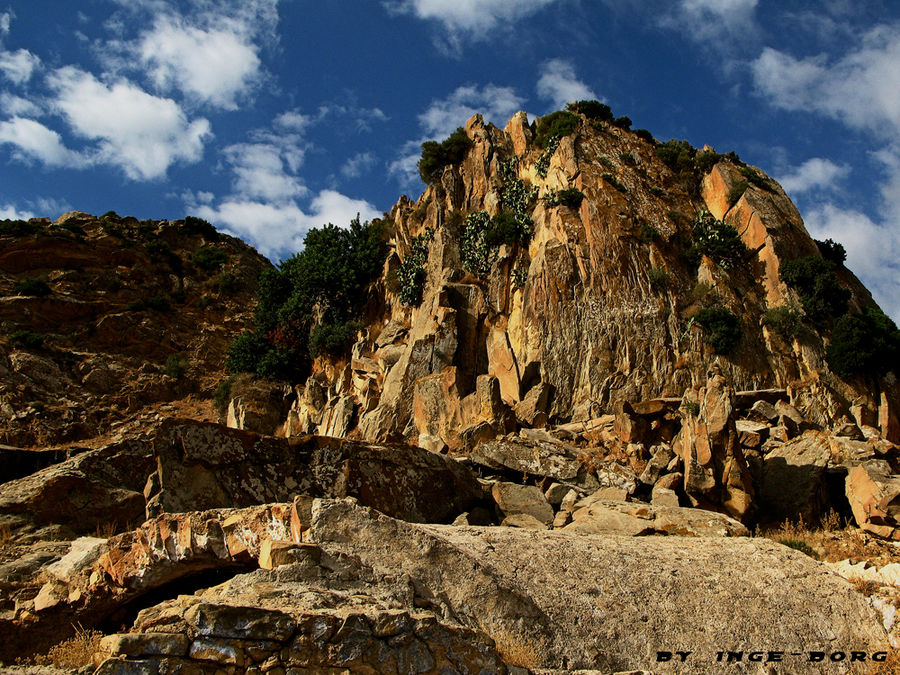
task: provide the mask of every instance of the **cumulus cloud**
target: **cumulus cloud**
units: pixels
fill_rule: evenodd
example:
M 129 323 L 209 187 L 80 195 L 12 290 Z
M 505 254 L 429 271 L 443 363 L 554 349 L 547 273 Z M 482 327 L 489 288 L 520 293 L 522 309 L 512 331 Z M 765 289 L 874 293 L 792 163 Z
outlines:
M 124 79 L 107 85 L 91 74 L 71 66 L 58 69 L 48 77 L 48 83 L 55 94 L 53 105 L 67 120 L 73 132 L 80 137 L 97 142 L 96 151 L 97 160 L 120 166 L 131 179 L 154 179 L 163 177 L 171 165 L 178 162 L 197 162 L 202 156 L 205 141 L 211 137 L 209 122 L 203 118 L 190 121 L 179 105 L 170 99 L 153 96 Z
M 542 64 L 540 68 L 540 75 L 536 86 L 536 90 L 539 97 L 552 103 L 556 109 L 562 108 L 565 104 L 572 101 L 597 99 L 597 96 L 592 89 L 577 77 L 573 65 L 568 61 L 561 59 L 551 59 Z
M 0 144 L 8 144 L 15 147 L 14 155 L 17 159 L 26 160 L 36 159 L 49 166 L 57 167 L 62 166 L 78 166 L 84 164 L 84 159 L 65 147 L 60 135 L 37 121 L 20 117 L 13 117 L 11 120 L 0 122 Z
M 229 146 L 224 149 L 226 160 L 231 166 L 235 176 L 233 186 L 236 193 L 246 198 L 257 198 L 266 200 L 281 201 L 288 200 L 306 193 L 307 189 L 296 176 L 287 171 L 281 148 L 277 144 L 265 143 L 242 143 Z M 293 172 L 299 165 L 300 159 L 292 152 Z
M 686 29 L 686 35 L 695 41 L 705 45 L 710 44 L 719 47 L 727 46 L 729 53 L 736 46 L 732 38 L 740 38 L 742 44 L 759 31 L 754 17 L 759 0 L 679 0 L 661 20 L 662 25 L 672 28 L 677 27 Z
M 900 78 L 900 33 L 895 26 L 879 26 L 865 35 L 860 48 L 833 62 L 823 55 L 799 59 L 778 50 L 766 48 L 752 64 L 752 74 L 757 91 L 774 105 L 787 110 L 809 110 L 842 121 L 853 128 L 870 130 L 896 138 L 900 136 L 900 89 L 896 86 Z
M 41 66 L 41 61 L 39 57 L 27 50 L 20 49 L 14 52 L 4 51 L 0 51 L 0 72 L 9 80 L 15 84 L 20 85 L 27 82 L 31 79 L 33 72 Z
M 514 113 L 522 108 L 524 102 L 511 87 L 500 87 L 489 83 L 480 89 L 476 86 L 461 86 L 444 99 L 434 100 L 425 112 L 419 115 L 419 122 L 426 133 L 433 138 L 445 137 L 477 112 L 483 114 L 486 119 L 502 127 Z
M 347 160 L 340 170 L 341 175 L 347 178 L 355 178 L 360 176 L 374 166 L 377 160 L 373 153 L 369 152 L 359 153 Z
M 248 91 L 259 81 L 261 63 L 255 47 L 246 36 L 235 30 L 213 29 L 206 30 L 188 25 L 172 17 L 159 18 L 151 31 L 143 35 L 138 49 L 141 60 L 158 88 L 165 90 L 174 87 L 196 100 L 230 110 L 237 109 L 237 98 Z
M 0 205 L 0 219 L 21 220 L 26 220 L 35 217 L 34 213 L 30 211 L 23 211 L 10 204 L 3 205 Z
M 41 108 L 33 102 L 21 97 L 12 94 L 8 92 L 0 92 L 0 107 L 7 115 L 35 117 L 39 116 L 42 112 Z
M 849 174 L 850 168 L 845 165 L 839 165 L 825 158 L 811 158 L 799 166 L 791 169 L 777 180 L 788 194 L 801 194 L 815 190 L 832 188 L 837 181 Z
M 362 220 L 370 220 L 381 215 L 370 202 L 351 198 L 332 190 L 322 190 L 310 203 L 308 209 L 304 210 L 295 202 L 276 204 L 258 201 L 229 199 L 214 207 L 207 205 L 194 205 L 193 212 L 215 224 L 227 232 L 253 244 L 262 254 L 273 260 L 282 259 L 302 249 L 304 238 L 309 229 L 329 223 L 345 227 L 358 213 Z
M 382 4 L 393 12 L 413 15 L 420 19 L 437 21 L 443 24 L 444 29 L 455 35 L 463 32 L 477 39 L 483 39 L 500 25 L 522 19 L 536 13 L 556 0 L 388 0 Z

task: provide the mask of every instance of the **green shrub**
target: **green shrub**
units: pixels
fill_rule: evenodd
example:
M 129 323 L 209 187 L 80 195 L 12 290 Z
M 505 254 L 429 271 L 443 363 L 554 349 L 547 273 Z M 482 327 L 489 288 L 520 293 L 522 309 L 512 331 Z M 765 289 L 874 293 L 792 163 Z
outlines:
M 232 296 L 240 289 L 240 282 L 234 273 L 228 272 L 221 272 L 214 277 L 211 281 L 211 285 L 220 295 L 227 296 Z
M 579 208 L 585 196 L 585 194 L 576 188 L 567 188 L 556 193 L 556 196 L 558 203 L 564 206 L 575 209 Z
M 843 378 L 859 376 L 873 379 L 892 371 L 900 373 L 900 331 L 892 320 L 877 308 L 867 307 L 862 315 L 845 315 L 838 320 L 831 335 L 831 343 L 826 351 L 826 361 L 832 371 Z
M 536 130 L 535 145 L 539 148 L 546 148 L 551 139 L 558 139 L 573 134 L 578 127 L 580 119 L 569 111 L 556 111 L 539 119 Z
M 677 173 L 693 171 L 694 165 L 693 159 L 696 152 L 695 148 L 686 140 L 671 139 L 671 140 L 658 144 L 655 149 L 655 154 L 664 164 Z
M 689 417 L 698 417 L 700 410 L 700 406 L 698 402 L 689 400 L 683 402 L 681 406 Z
M 15 289 L 20 295 L 40 297 L 44 297 L 51 294 L 52 290 L 44 280 L 36 278 L 25 277 L 25 278 L 15 283 Z
M 801 552 L 815 559 L 819 557 L 816 551 L 808 544 L 800 539 L 788 538 L 778 539 L 778 543 Z
M 602 122 L 613 122 L 614 118 L 611 108 L 607 105 L 594 100 L 583 100 L 569 103 L 566 107 L 569 111 L 583 115 L 587 120 L 598 120 Z
M 232 386 L 237 376 L 231 375 L 217 385 L 213 395 L 213 401 L 214 407 L 220 416 L 225 416 L 229 404 L 231 399 L 231 392 Z
M 843 245 L 829 238 L 823 241 L 815 240 L 818 250 L 824 259 L 833 263 L 837 266 L 842 266 L 846 260 L 846 251 Z
M 328 225 L 310 230 L 305 237 L 303 250 L 283 261 L 278 268 L 265 270 L 259 280 L 254 330 L 241 333 L 229 346 L 226 357 L 226 368 L 231 374 L 245 372 L 289 382 L 298 382 L 309 373 L 311 332 L 318 326 L 332 327 L 344 325 L 360 313 L 368 298 L 366 288 L 382 271 L 385 253 L 380 221 L 362 224 L 357 216 L 347 229 Z
M 114 210 L 110 210 L 100 216 L 101 221 L 121 222 L 121 218 Z
M 619 154 L 619 158 L 625 165 L 633 167 L 637 164 L 636 160 L 632 154 L 628 152 L 623 152 Z
M 144 248 L 149 257 L 152 262 L 168 264 L 176 272 L 180 271 L 182 267 L 182 262 L 179 256 L 172 251 L 168 243 L 164 239 L 154 238 L 149 241 L 145 244 Z
M 660 236 L 659 231 L 652 225 L 643 221 L 640 226 L 640 233 L 642 241 L 649 243 L 658 240 Z
M 10 341 L 12 345 L 21 348 L 36 350 L 42 349 L 44 342 L 44 336 L 27 329 L 13 332 L 10 336 Z
M 730 206 L 734 206 L 740 198 L 741 198 L 748 188 L 748 184 L 746 181 L 738 180 L 731 185 L 728 195 L 728 202 Z
M 546 178 L 548 173 L 550 160 L 557 149 L 560 141 L 560 137 L 552 137 L 546 141 L 544 151 L 535 163 L 535 169 L 537 174 L 542 178 Z
M 413 238 L 409 252 L 401 263 L 397 271 L 397 277 L 400 287 L 398 295 L 401 303 L 408 306 L 417 306 L 421 303 L 424 284 L 426 279 L 425 264 L 427 260 L 429 245 L 433 238 L 434 232 L 433 228 L 427 228 L 424 232 Z
M 767 309 L 763 317 L 763 324 L 769 327 L 786 339 L 791 339 L 799 335 L 802 328 L 803 315 L 801 309 L 795 305 L 788 304 Z
M 487 212 L 482 210 L 469 214 L 466 218 L 460 242 L 460 251 L 463 268 L 478 277 L 485 277 L 489 273 L 498 251 L 486 242 L 486 234 L 491 228 L 491 219 Z
M 671 278 L 669 273 L 664 269 L 655 267 L 651 267 L 648 273 L 648 277 L 651 289 L 657 292 L 664 290 L 669 284 Z
M 353 342 L 357 333 L 364 325 L 360 322 L 351 320 L 347 322 L 334 324 L 321 324 L 314 327 L 310 333 L 309 344 L 310 355 L 314 358 L 318 355 L 323 353 L 338 355 L 346 351 Z
M 739 168 L 739 171 L 746 180 L 751 184 L 765 191 L 772 192 L 772 187 L 768 181 L 759 173 L 750 167 L 745 166 Z
M 836 264 L 815 255 L 782 262 L 780 268 L 780 277 L 789 286 L 798 292 L 805 315 L 814 325 L 821 327 L 830 319 L 838 317 L 846 313 L 850 295 L 849 291 L 841 287 L 835 274 Z
M 20 237 L 35 234 L 43 228 L 38 223 L 34 223 L 23 220 L 15 220 L 5 219 L 0 221 L 0 236 L 9 236 Z
M 632 125 L 632 120 L 626 115 L 618 117 L 611 123 L 615 126 L 627 130 L 629 130 Z
M 650 143 L 656 144 L 656 140 L 650 131 L 646 129 L 637 129 L 633 131 L 637 137 Z
M 448 138 L 439 143 L 435 141 L 427 141 L 422 144 L 422 154 L 417 166 L 420 178 L 424 183 L 429 184 L 433 182 L 441 176 L 446 166 L 459 164 L 464 160 L 473 143 L 462 127 L 458 127 Z
M 528 266 L 520 266 L 512 269 L 513 284 L 514 288 L 522 288 L 526 284 L 528 275 Z
M 660 197 L 664 197 L 666 192 L 662 189 L 657 187 L 651 187 L 650 189 L 649 187 L 649 191 L 653 196 Z
M 701 151 L 696 153 L 694 160 L 695 167 L 703 174 L 707 173 L 721 160 L 723 156 L 713 151 Z
M 180 355 L 170 355 L 165 362 L 165 374 L 169 377 L 175 380 L 179 380 L 185 373 L 187 366 L 186 362 Z
M 521 242 L 523 234 L 515 217 L 510 211 L 503 210 L 491 219 L 489 228 L 484 232 L 484 241 L 490 247 L 498 247 L 505 244 L 511 244 Z
M 190 235 L 199 235 L 208 241 L 217 241 L 220 237 L 220 235 L 214 226 L 206 220 L 192 216 L 186 216 L 181 227 L 183 233 Z
M 741 240 L 737 230 L 732 226 L 713 217 L 709 212 L 701 211 L 694 222 L 692 246 L 693 251 L 689 251 L 690 255 L 704 254 L 716 262 L 722 269 L 727 270 L 737 263 L 741 261 L 746 252 L 746 248 Z
M 695 316 L 695 321 L 707 331 L 706 341 L 713 349 L 715 353 L 725 355 L 731 352 L 741 337 L 741 331 L 740 322 L 737 316 L 727 308 L 719 307 L 701 309 Z
M 617 190 L 622 193 L 628 193 L 627 187 L 620 183 L 618 181 L 612 174 L 608 173 L 604 173 L 600 175 L 602 179 Z
M 228 254 L 223 250 L 210 246 L 203 246 L 192 254 L 191 259 L 194 264 L 199 268 L 207 272 L 213 272 L 223 265 L 229 258 Z

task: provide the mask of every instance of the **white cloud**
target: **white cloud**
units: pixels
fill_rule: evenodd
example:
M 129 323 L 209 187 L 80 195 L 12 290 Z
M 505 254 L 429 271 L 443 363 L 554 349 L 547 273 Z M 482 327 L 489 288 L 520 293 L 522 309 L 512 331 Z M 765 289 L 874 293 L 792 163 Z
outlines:
M 310 116 L 301 114 L 297 111 L 287 111 L 277 116 L 274 121 L 275 127 L 282 130 L 298 132 L 304 132 L 313 121 Z
M 226 160 L 231 166 L 235 176 L 233 187 L 236 193 L 245 198 L 278 201 L 288 200 L 306 193 L 307 189 L 296 176 L 287 173 L 281 150 L 277 145 L 265 143 L 243 143 L 229 146 L 224 149 Z M 294 171 L 299 166 L 299 162 L 294 165 Z
M 5 205 L 0 205 L 0 219 L 21 220 L 27 220 L 36 216 L 30 211 L 22 211 L 13 206 L 15 205 L 7 204 Z M 0 27 L 2 27 L 2 21 L 0 21 Z M 2 15 L 0 15 L 0 20 L 2 20 Z
M 168 17 L 158 20 L 152 30 L 144 35 L 139 46 L 140 59 L 149 69 L 149 74 L 157 86 L 164 89 L 174 86 L 190 97 L 205 103 L 232 110 L 237 108 L 236 99 L 250 90 L 260 79 L 260 60 L 248 37 L 236 31 L 217 29 L 203 30 Z
M 382 2 L 389 10 L 398 13 L 411 14 L 422 20 L 435 20 L 441 22 L 446 30 L 454 34 L 464 32 L 478 39 L 485 39 L 498 25 L 519 20 L 535 13 L 556 0 L 393 0 Z
M 9 80 L 18 85 L 23 84 L 30 80 L 34 71 L 40 66 L 41 62 L 39 57 L 27 50 L 20 49 L 14 52 L 4 51 L 0 51 L 0 71 Z
M 15 117 L 8 121 L 0 122 L 0 143 L 13 145 L 17 149 L 13 155 L 22 160 L 37 159 L 49 166 L 82 166 L 85 160 L 65 147 L 59 134 L 40 123 L 30 119 L 19 117 Z
M 347 160 L 340 170 L 341 175 L 347 178 L 354 178 L 358 177 L 373 167 L 376 162 L 376 158 L 373 153 L 369 152 L 359 153 Z
M 134 179 L 153 179 L 163 177 L 171 165 L 177 162 L 197 162 L 202 156 L 204 143 L 211 135 L 209 122 L 203 118 L 189 121 L 183 111 L 173 100 L 152 96 L 128 81 L 122 80 L 108 86 L 92 75 L 73 67 L 64 67 L 48 76 L 48 83 L 56 95 L 54 107 L 65 116 L 73 131 L 81 137 L 98 142 L 96 159 L 122 167 L 128 177 Z
M 458 88 L 445 99 L 433 101 L 427 110 L 419 116 L 419 122 L 427 134 L 433 138 L 445 137 L 464 124 L 468 118 L 477 113 L 483 114 L 486 119 L 502 127 L 514 113 L 522 108 L 523 101 L 511 87 L 499 87 L 489 83 L 480 89 L 476 86 L 463 86 Z
M 850 168 L 845 165 L 838 165 L 826 158 L 811 158 L 798 167 L 794 167 L 777 180 L 789 195 L 803 193 L 818 189 L 825 189 L 832 188 L 836 181 L 848 175 Z
M 894 320 L 900 320 L 900 232 L 894 227 L 880 225 L 859 211 L 842 209 L 832 204 L 827 203 L 805 214 L 805 223 L 812 236 L 818 239 L 830 238 L 843 244 L 847 252 L 847 266 L 855 272 L 872 293 L 875 300 Z
M 724 46 L 723 41 L 728 39 L 729 52 L 734 46 L 733 39 L 738 38 L 743 42 L 758 31 L 755 19 L 755 11 L 759 0 L 680 0 L 660 22 L 667 27 L 682 26 L 686 28 L 688 37 L 703 44 L 713 41 L 718 46 Z
M 302 248 L 304 238 L 309 229 L 329 223 L 344 227 L 359 213 L 362 220 L 370 220 L 381 215 L 370 202 L 350 198 L 332 190 L 323 190 L 311 202 L 307 213 L 293 201 L 279 205 L 249 200 L 226 200 L 217 207 L 196 204 L 192 209 L 195 214 L 212 222 L 229 233 L 251 243 L 264 255 L 274 260 L 286 257 Z
M 0 36 L 8 34 L 10 29 L 11 19 L 11 12 L 4 12 L 0 14 Z
M 41 108 L 33 102 L 21 97 L 3 91 L 0 95 L 0 107 L 7 115 L 35 117 L 40 115 L 42 112 Z
M 540 75 L 536 88 L 538 96 L 551 102 L 558 109 L 563 107 L 566 103 L 581 100 L 592 100 L 598 98 L 590 87 L 576 77 L 574 68 L 570 62 L 562 59 L 552 59 L 543 63 L 540 68 Z
M 880 26 L 864 36 L 861 47 L 832 63 L 823 55 L 801 59 L 767 47 L 751 66 L 757 91 L 777 107 L 789 110 L 813 111 L 840 120 L 854 128 L 871 130 L 895 138 L 900 138 L 900 62 L 900 33 L 895 26 Z

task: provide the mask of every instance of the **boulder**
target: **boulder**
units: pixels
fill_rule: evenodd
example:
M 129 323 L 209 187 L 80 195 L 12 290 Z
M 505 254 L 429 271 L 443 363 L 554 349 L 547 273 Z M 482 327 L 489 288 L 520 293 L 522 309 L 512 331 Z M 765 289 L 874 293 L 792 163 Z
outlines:
M 623 444 L 634 443 L 642 443 L 645 439 L 649 426 L 646 420 L 637 414 L 632 407 L 627 401 L 621 400 L 616 403 L 614 411 L 615 415 L 615 420 L 614 431 L 615 435 Z
M 496 470 L 501 469 L 509 469 L 517 472 L 547 477 L 559 481 L 570 481 L 577 477 L 582 466 L 577 459 L 577 449 L 559 442 L 533 441 L 522 439 L 499 439 L 479 443 L 470 454 L 472 461 Z
M 572 515 L 573 522 L 565 527 L 566 531 L 596 534 L 617 534 L 629 536 L 638 536 L 658 534 L 666 535 L 715 536 L 748 536 L 749 532 L 745 526 L 724 514 L 697 509 L 678 507 L 676 497 L 674 506 L 605 500 L 598 500 L 585 507 L 576 509 Z
M 290 500 L 296 495 L 339 497 L 354 496 L 363 503 L 400 518 L 426 522 L 450 522 L 460 513 L 480 504 L 483 493 L 473 473 L 458 462 L 413 446 L 379 446 L 325 437 L 275 438 L 226 428 L 220 425 L 182 420 L 164 422 L 155 437 L 154 447 L 158 468 L 148 485 L 147 516 L 203 509 L 249 506 Z
M 898 515 L 900 515 L 900 477 L 893 475 L 889 464 L 882 460 L 870 460 L 859 464 L 850 471 L 846 479 L 846 495 L 858 526 L 880 537 L 900 540 L 900 529 L 898 529 Z
M 801 436 L 779 446 L 766 455 L 763 463 L 761 483 L 758 487 L 757 496 L 763 522 L 779 523 L 786 520 L 796 521 L 801 518 L 808 524 L 816 523 L 827 504 L 827 470 L 830 464 L 831 452 L 830 435 L 824 432 L 808 431 Z
M 552 386 L 542 382 L 537 384 L 530 389 L 521 402 L 515 406 L 515 416 L 519 423 L 528 427 L 542 427 L 547 425 L 552 391 Z
M 669 446 L 664 444 L 658 444 L 651 448 L 651 457 L 639 478 L 640 482 L 646 485 L 654 485 L 666 469 L 670 462 L 676 455 Z
M 538 487 L 505 482 L 498 482 L 493 485 L 491 493 L 499 509 L 507 518 L 520 514 L 527 515 L 547 526 L 553 522 L 554 513 L 552 508 Z

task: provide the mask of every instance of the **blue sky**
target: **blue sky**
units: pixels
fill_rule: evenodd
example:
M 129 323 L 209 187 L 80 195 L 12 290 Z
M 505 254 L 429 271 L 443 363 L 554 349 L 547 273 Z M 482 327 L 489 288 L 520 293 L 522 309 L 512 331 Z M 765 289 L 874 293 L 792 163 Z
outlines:
M 422 140 L 444 137 L 476 111 L 501 127 L 516 110 L 543 115 L 574 99 L 599 98 L 662 140 L 674 137 L 736 153 L 779 180 L 800 209 L 813 236 L 840 240 L 848 250 L 848 263 L 892 316 L 900 317 L 900 4 L 894 0 L 379 0 L 65 0 L 0 1 L 0 217 L 57 216 L 70 209 L 169 219 L 196 214 L 253 244 L 274 261 L 299 249 L 306 229 L 328 222 L 344 225 L 359 211 L 364 219 L 380 215 L 404 193 L 416 198 L 423 188 L 414 171 Z

